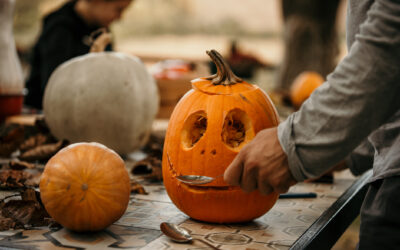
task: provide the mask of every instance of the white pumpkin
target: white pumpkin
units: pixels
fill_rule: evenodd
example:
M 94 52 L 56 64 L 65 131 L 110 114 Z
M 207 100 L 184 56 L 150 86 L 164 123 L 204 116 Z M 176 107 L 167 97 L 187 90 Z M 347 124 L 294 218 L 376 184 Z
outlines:
M 121 154 L 129 153 L 144 145 L 147 139 L 159 106 L 159 98 L 157 86 L 153 78 L 139 58 L 118 52 L 96 52 L 74 58 L 62 64 L 52 73 L 45 90 L 43 104 L 45 119 L 52 133 L 59 139 L 66 139 L 71 142 L 92 141 L 101 143 Z

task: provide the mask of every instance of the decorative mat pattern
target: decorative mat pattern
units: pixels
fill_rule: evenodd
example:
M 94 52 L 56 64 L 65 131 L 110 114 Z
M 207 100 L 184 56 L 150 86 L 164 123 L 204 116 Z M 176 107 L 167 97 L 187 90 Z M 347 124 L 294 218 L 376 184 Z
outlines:
M 190 232 L 194 238 L 200 238 L 221 249 L 245 249 L 249 250 L 256 249 L 288 249 L 323 212 L 353 183 L 354 178 L 348 176 L 346 177 L 335 176 L 335 184 L 301 183 L 291 187 L 290 192 L 314 192 L 318 193 L 318 198 L 298 199 L 279 199 L 272 209 L 263 216 L 249 223 L 235 224 L 210 224 L 192 220 L 178 210 L 170 200 L 164 188 L 161 183 L 143 183 L 148 195 L 132 195 L 127 211 L 121 219 L 105 230 L 95 233 L 75 233 L 63 228 L 59 229 L 51 229 L 47 227 L 34 228 L 27 230 L 13 230 L 0 232 L 0 249 L 123 249 L 207 249 L 208 247 L 202 242 L 195 240 L 190 243 L 174 243 L 162 234 L 159 228 L 160 223 L 165 221 L 179 224 Z

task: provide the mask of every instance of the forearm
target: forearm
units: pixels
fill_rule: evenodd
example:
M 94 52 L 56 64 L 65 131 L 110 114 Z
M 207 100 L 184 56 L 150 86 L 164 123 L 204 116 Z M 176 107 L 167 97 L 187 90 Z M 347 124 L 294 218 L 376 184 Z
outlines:
M 327 82 L 317 89 L 303 105 L 299 111 L 293 114 L 283 123 L 278 127 L 279 140 L 288 157 L 290 169 L 294 177 L 299 181 L 319 175 L 343 159 L 375 129 L 382 124 L 400 107 L 400 99 L 398 95 L 400 91 L 400 31 L 400 3 L 384 0 L 378 0 L 373 5 L 368 13 L 368 18 L 363 24 L 349 53 L 337 67 L 333 73 L 328 76 Z

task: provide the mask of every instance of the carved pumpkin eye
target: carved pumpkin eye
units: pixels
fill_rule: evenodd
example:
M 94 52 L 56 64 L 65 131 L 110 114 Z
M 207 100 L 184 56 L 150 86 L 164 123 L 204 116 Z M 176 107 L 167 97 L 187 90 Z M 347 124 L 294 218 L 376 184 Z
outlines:
M 247 114 L 243 110 L 237 109 L 233 109 L 226 115 L 224 123 L 221 134 L 222 140 L 228 147 L 235 150 L 239 150 L 246 143 L 244 143 L 249 136 L 250 131 L 252 131 L 251 121 Z
M 189 149 L 193 147 L 200 140 L 204 134 L 207 128 L 207 116 L 205 112 L 203 111 L 199 111 L 190 115 L 186 120 L 183 127 L 181 134 L 182 143 L 185 149 Z

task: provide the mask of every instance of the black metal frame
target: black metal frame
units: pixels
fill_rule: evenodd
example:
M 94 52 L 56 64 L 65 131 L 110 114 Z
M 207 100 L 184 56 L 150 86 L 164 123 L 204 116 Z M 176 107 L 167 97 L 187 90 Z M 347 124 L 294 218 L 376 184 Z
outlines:
M 336 242 L 347 228 L 354 220 L 359 215 L 361 206 L 367 191 L 367 186 L 366 184 L 372 175 L 372 170 L 365 173 L 359 178 L 324 212 L 293 244 L 290 249 L 330 249 Z

